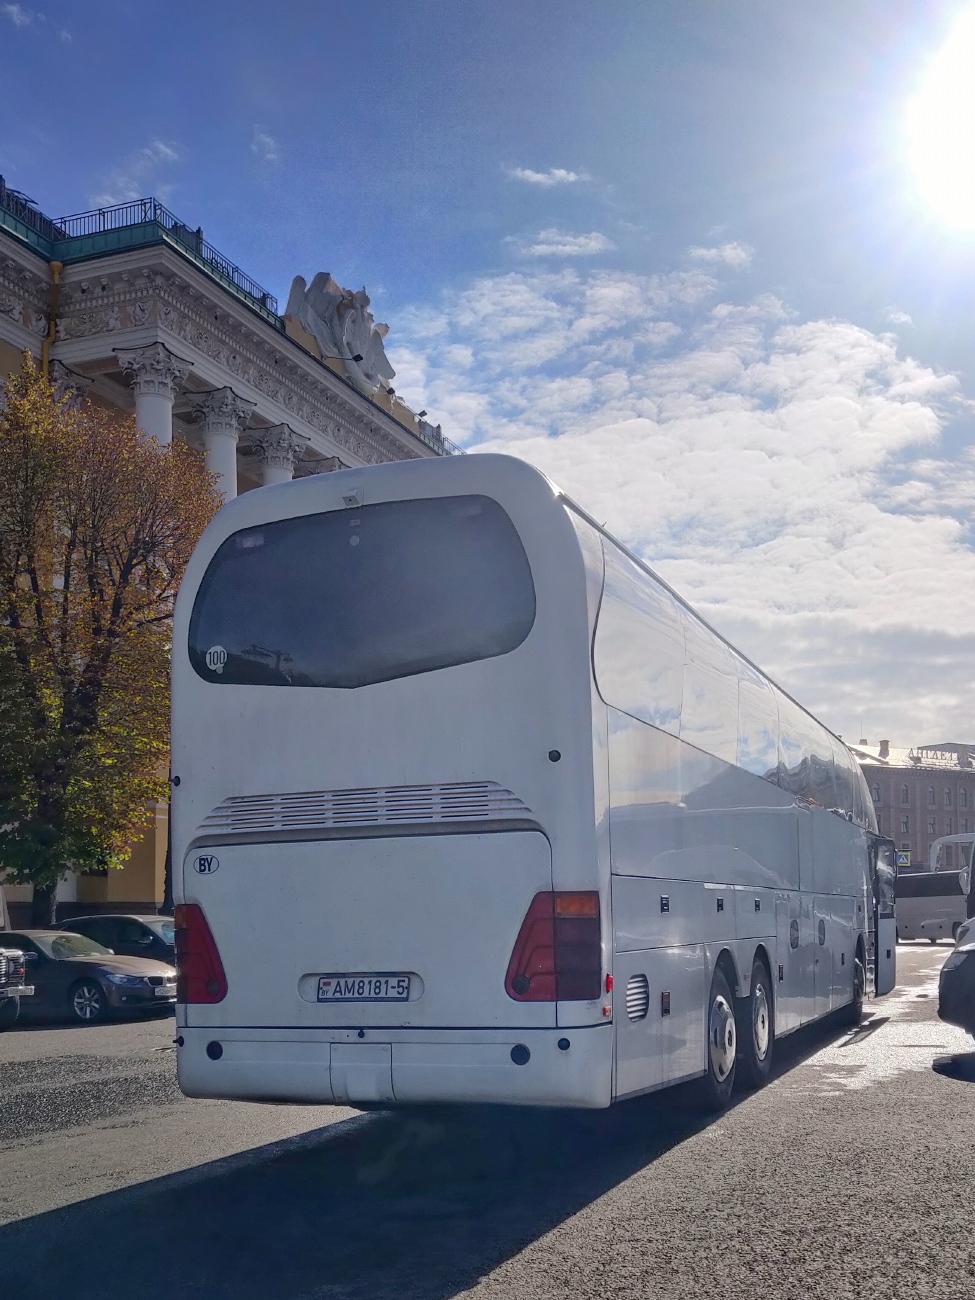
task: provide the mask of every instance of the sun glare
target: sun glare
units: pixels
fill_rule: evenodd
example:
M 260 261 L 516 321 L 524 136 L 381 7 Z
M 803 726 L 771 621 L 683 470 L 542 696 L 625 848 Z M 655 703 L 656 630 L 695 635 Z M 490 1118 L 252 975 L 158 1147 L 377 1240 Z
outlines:
M 908 154 L 920 195 L 934 216 L 956 229 L 975 231 L 975 7 L 959 18 L 945 42 L 923 74 L 916 94 L 907 106 L 906 123 Z

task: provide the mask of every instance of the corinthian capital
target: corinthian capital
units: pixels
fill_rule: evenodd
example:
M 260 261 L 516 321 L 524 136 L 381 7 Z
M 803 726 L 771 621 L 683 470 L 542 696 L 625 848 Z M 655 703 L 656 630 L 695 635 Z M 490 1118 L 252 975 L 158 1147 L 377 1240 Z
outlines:
M 203 417 L 206 433 L 210 435 L 219 435 L 231 437 L 236 441 L 242 429 L 246 424 L 256 404 L 241 398 L 229 386 L 200 395 L 193 409 Z
M 137 396 L 144 393 L 158 394 L 173 401 L 191 368 L 191 364 L 176 356 L 160 342 L 143 348 L 128 350 L 117 349 L 116 353 L 122 370 L 131 376 L 133 390 Z
M 296 433 L 288 424 L 284 423 L 269 428 L 250 431 L 249 437 L 252 445 L 260 454 L 263 466 L 267 469 L 281 469 L 293 472 L 309 439 Z

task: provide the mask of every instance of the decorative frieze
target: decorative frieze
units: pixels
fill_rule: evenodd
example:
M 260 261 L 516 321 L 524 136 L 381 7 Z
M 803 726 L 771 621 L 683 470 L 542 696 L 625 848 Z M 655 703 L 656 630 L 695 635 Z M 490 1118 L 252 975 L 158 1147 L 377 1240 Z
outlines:
M 294 359 L 291 344 L 271 333 L 269 327 L 253 328 L 228 313 L 224 305 L 190 287 L 181 277 L 150 270 L 102 276 L 98 281 L 79 281 L 65 287 L 59 314 L 58 339 L 64 341 L 112 334 L 142 326 L 157 326 L 183 341 L 232 375 L 237 377 L 346 450 L 357 460 L 370 464 L 414 458 L 420 454 L 408 446 L 407 435 L 401 440 L 368 417 L 342 391 L 342 380 L 332 379 L 326 369 L 316 378 Z

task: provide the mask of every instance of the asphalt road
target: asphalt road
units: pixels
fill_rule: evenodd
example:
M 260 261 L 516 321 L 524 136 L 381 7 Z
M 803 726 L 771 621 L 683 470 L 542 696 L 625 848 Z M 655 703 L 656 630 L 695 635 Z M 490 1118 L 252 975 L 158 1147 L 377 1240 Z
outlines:
M 171 1019 L 89 1028 L 16 1029 L 0 1039 L 0 1295 L 21 1300 L 217 1300 L 440 1300 L 460 1296 L 521 1300 L 537 1297 L 746 1297 L 847 1300 L 969 1299 L 975 1292 L 975 1042 L 936 1019 L 936 974 L 949 948 L 902 944 L 897 992 L 872 1004 L 859 1030 L 819 1027 L 781 1042 L 775 1080 L 716 1119 L 701 1118 L 677 1090 L 598 1113 L 504 1112 L 395 1115 L 184 1100 L 174 1084 Z

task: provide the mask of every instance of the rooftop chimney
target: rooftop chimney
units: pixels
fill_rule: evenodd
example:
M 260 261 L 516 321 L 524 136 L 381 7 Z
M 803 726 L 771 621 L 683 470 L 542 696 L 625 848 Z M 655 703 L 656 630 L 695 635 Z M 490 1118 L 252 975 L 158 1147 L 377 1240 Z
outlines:
M 879 742 L 879 758 L 885 760 L 889 758 L 889 740 L 884 739 Z

